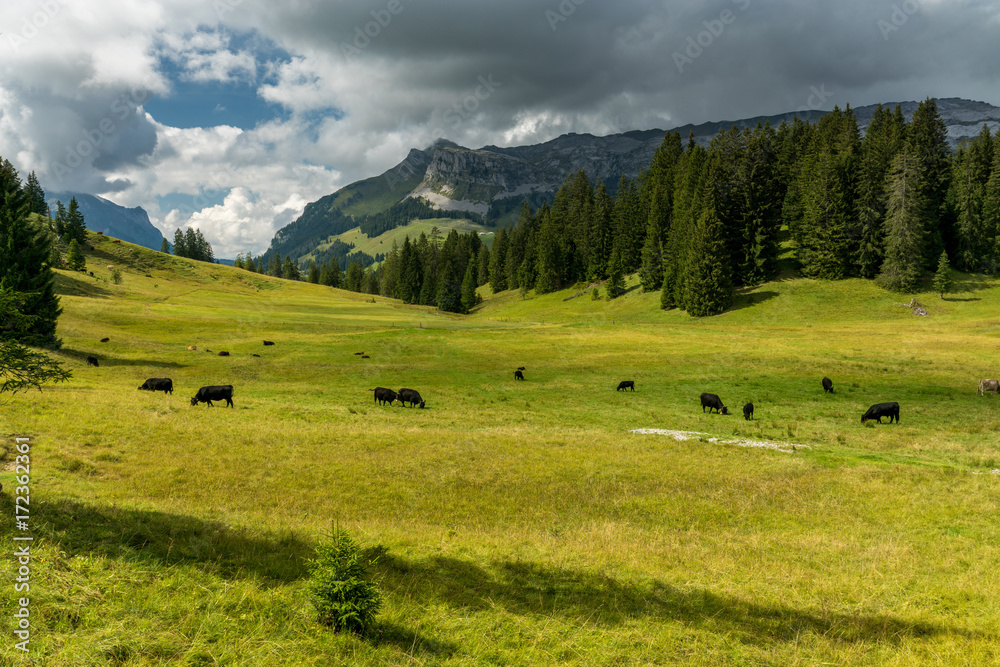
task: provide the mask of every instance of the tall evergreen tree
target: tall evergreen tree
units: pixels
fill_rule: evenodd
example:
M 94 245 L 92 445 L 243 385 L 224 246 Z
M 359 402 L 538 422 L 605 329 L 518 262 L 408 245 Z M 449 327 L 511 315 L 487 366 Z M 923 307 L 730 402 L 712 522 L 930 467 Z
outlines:
M 70 239 L 75 239 L 82 245 L 86 243 L 86 226 L 84 218 L 74 195 L 70 200 L 65 219 L 65 231 L 64 235 L 67 243 Z
M 67 212 L 65 207 L 61 201 L 57 200 L 57 207 L 54 220 L 55 222 L 56 231 L 62 242 L 68 243 L 69 239 L 66 235 L 66 224 Z
M 68 268 L 75 271 L 83 271 L 86 267 L 86 261 L 80 245 L 76 239 L 71 239 L 68 246 L 66 261 Z
M 475 262 L 469 261 L 461 286 L 461 298 L 462 312 L 467 313 L 471 311 L 481 300 L 477 292 L 478 274 L 479 272 Z
M 894 158 L 902 146 L 905 134 L 905 122 L 898 104 L 894 113 L 879 105 L 874 112 L 861 145 L 858 169 L 858 198 L 856 227 L 851 236 L 856 240 L 853 261 L 858 275 L 865 278 L 874 278 L 880 269 L 884 255 L 884 227 L 887 197 L 886 190 L 887 177 Z
M 163 238 L 160 248 L 160 253 L 170 254 L 170 245 L 166 238 Z
M 950 265 L 946 251 L 942 253 L 939 259 L 938 267 L 933 280 L 934 291 L 938 291 L 942 299 L 944 299 L 944 293 L 950 291 L 952 282 Z
M 184 233 L 180 228 L 176 228 L 174 235 L 174 241 L 173 243 L 174 255 L 180 257 L 188 257 Z
M 721 221 L 712 208 L 708 208 L 702 213 L 694 230 L 690 260 L 687 268 L 689 273 L 686 284 L 685 308 L 689 315 L 698 317 L 714 315 L 722 312 L 731 305 L 734 293 L 730 270 L 727 264 L 728 256 Z
M 449 257 L 443 260 L 438 278 L 438 288 L 436 305 L 443 311 L 460 313 L 465 312 L 462 297 L 462 281 L 459 277 L 454 261 Z
M 0 337 L 29 345 L 59 347 L 61 343 L 56 336 L 56 323 L 61 310 L 54 288 L 54 275 L 49 264 L 52 253 L 50 237 L 29 223 L 30 203 L 22 188 L 17 172 L 9 161 L 0 158 L 0 290 L 19 295 L 22 313 L 32 318 L 31 324 L 22 328 L 14 327 L 11 321 L 0 322 Z
M 488 283 L 490 276 L 490 250 L 484 243 L 480 248 L 476 256 L 477 273 L 476 274 L 477 287 Z
M 947 140 L 947 129 L 939 113 L 934 99 L 929 98 L 919 104 L 912 118 L 906 134 L 906 141 L 909 152 L 918 162 L 921 175 L 920 195 L 926 206 L 924 256 L 924 267 L 929 269 L 935 266 L 942 250 L 948 250 L 955 256 L 953 233 L 946 204 L 950 175 L 950 150 Z
M 501 228 L 495 235 L 494 241 L 490 257 L 489 280 L 491 288 L 494 294 L 506 290 L 508 285 L 507 278 L 506 262 L 508 249 L 508 233 L 506 228 Z
M 663 279 L 663 250 L 668 224 L 667 203 L 661 191 L 657 190 L 650 198 L 649 217 L 641 257 L 640 278 L 644 293 L 658 290 L 662 287 Z
M 993 152 L 993 160 L 990 175 L 986 183 L 983 198 L 983 217 L 984 223 L 993 239 L 992 247 L 988 251 L 991 256 L 997 259 L 989 266 L 992 272 L 1000 271 L 1000 127 L 994 136 Z
M 592 281 L 598 281 L 606 279 L 613 245 L 613 231 L 612 226 L 614 202 L 608 193 L 604 183 L 600 183 L 594 193 L 591 220 L 591 224 L 588 230 L 588 244 L 589 248 L 587 278 Z
M 930 214 L 928 204 L 924 194 L 926 190 L 923 180 L 924 172 L 919 158 L 907 146 L 894 159 L 890 176 L 886 222 L 886 255 L 877 281 L 887 289 L 895 291 L 908 291 L 914 287 L 922 271 L 925 246 Z
M 347 290 L 355 292 L 361 292 L 363 285 L 363 276 L 364 272 L 359 260 L 352 260 L 348 265 L 345 277 L 345 286 Z
M 309 265 L 307 277 L 307 282 L 314 284 L 319 284 L 319 276 L 320 272 L 318 267 L 315 261 L 311 259 Z
M 995 271 L 1000 263 L 995 252 L 997 236 L 997 220 L 987 216 L 988 186 L 994 162 L 994 142 L 988 127 L 984 125 L 979 135 L 969 143 L 959 147 L 954 157 L 951 184 L 951 195 L 957 215 L 955 228 L 957 253 L 956 266 L 965 271 Z
M 50 215 L 49 207 L 46 201 L 45 193 L 40 184 L 34 171 L 32 171 L 27 178 L 24 189 L 28 200 L 29 212 L 38 214 L 47 217 Z
M 625 293 L 625 264 L 621 252 L 616 245 L 612 250 L 607 271 L 608 276 L 606 286 L 607 294 L 609 299 L 614 299 Z

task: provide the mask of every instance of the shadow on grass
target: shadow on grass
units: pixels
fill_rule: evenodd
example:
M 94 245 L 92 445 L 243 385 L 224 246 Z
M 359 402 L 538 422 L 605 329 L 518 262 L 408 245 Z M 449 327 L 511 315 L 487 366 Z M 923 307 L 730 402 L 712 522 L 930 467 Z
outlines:
M 113 295 L 110 291 L 105 289 L 98 283 L 97 279 L 83 273 L 72 275 L 68 275 L 65 273 L 55 272 L 55 291 L 57 295 L 74 296 L 81 296 L 97 298 L 109 298 Z
M 32 524 L 36 535 L 52 541 L 68 555 L 95 554 L 116 559 L 130 559 L 168 566 L 184 564 L 198 565 L 210 573 L 229 579 L 253 576 L 274 584 L 295 582 L 307 575 L 305 560 L 313 555 L 313 545 L 291 533 L 283 535 L 259 534 L 215 522 L 178 514 L 103 506 L 98 507 L 69 500 L 51 500 L 40 502 L 32 503 Z M 10 496 L 0 496 L 0 510 L 12 517 L 14 511 Z
M 732 312 L 757 305 L 779 296 L 778 292 L 770 291 L 761 291 L 759 292 L 736 294 L 732 306 L 725 312 Z
M 438 601 L 466 610 L 483 611 L 499 606 L 516 614 L 584 618 L 590 623 L 616 625 L 635 618 L 653 618 L 679 622 L 721 635 L 735 635 L 748 644 L 768 644 L 791 641 L 808 632 L 842 642 L 881 642 L 897 644 L 911 638 L 945 634 L 974 635 L 964 629 L 908 620 L 890 615 L 858 615 L 834 612 L 802 610 L 779 604 L 767 605 L 716 594 L 702 589 L 680 589 L 657 581 L 647 585 L 626 584 L 610 577 L 522 562 L 498 562 L 488 570 L 469 562 L 442 557 L 416 563 L 388 554 L 380 562 L 383 585 L 403 591 L 423 604 Z
M 58 356 L 62 356 L 85 364 L 88 356 L 93 356 L 98 359 L 100 366 L 145 366 L 181 369 L 191 365 L 165 361 L 158 359 L 154 360 L 146 359 L 123 359 L 105 355 L 99 351 L 91 353 L 84 351 L 75 350 L 71 348 L 64 347 L 54 354 Z
M 428 654 L 443 657 L 448 657 L 458 653 L 458 646 L 450 643 L 434 640 L 406 628 L 390 623 L 378 623 L 371 634 L 365 636 L 366 640 L 376 647 L 392 647 L 402 652 L 410 655 L 419 654 Z

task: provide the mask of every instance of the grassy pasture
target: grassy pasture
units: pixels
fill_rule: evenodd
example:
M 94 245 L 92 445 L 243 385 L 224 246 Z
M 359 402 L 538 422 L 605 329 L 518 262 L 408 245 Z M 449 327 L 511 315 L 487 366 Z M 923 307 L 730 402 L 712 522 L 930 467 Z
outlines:
M 72 382 L 0 402 L 0 432 L 32 435 L 32 652 L 26 661 L 7 640 L 0 648 L 4 663 L 50 665 L 244 664 L 249 665 L 515 664 L 856 665 L 992 664 L 1000 660 L 1000 526 L 999 396 L 976 396 L 978 378 L 997 376 L 1000 292 L 993 280 L 966 277 L 949 301 L 918 293 L 932 316 L 913 317 L 903 299 L 861 281 L 782 280 L 741 294 L 730 313 L 702 320 L 658 309 L 658 296 L 634 289 L 610 304 L 570 290 L 545 296 L 489 295 L 478 313 L 464 318 L 372 297 L 200 264 L 93 237 L 96 246 L 87 263 L 96 276 L 60 272 L 62 357 L 76 372 Z M 367 545 L 389 548 L 378 569 L 387 603 L 372 637 L 337 636 L 315 625 L 302 583 L 312 545 L 335 521 Z M 426 410 L 374 406 L 370 387 L 416 387 L 428 403 Z M 8 464 L 0 474 L 4 554 L 13 553 L 11 437 L 5 437 Z M 188 400 L 202 384 L 234 384 L 235 409 L 191 407 Z M 900 401 L 901 424 L 861 426 L 860 416 L 872 402 Z M 768 440 L 796 445 L 791 453 L 712 442 L 709 438 Z M 697 401 L 702 390 L 719 394 L 735 415 L 703 415 Z M 135 390 L 147 377 L 173 378 L 173 396 Z M 629 432 L 639 427 L 706 433 L 689 441 Z M 124 269 L 124 284 L 112 285 L 106 264 Z M 737 415 L 746 400 L 757 406 L 753 423 Z M 14 596 L 10 582 L 1 613 L 10 622 Z M 17 565 L 6 555 L 0 564 L 9 583 Z M 622 379 L 636 380 L 636 393 L 614 391 Z M 832 396 L 819 386 L 825 374 L 836 383 Z M 526 381 L 514 382 L 513 369 L 524 365 Z M 99 369 L 85 366 L 90 353 L 101 358 Z

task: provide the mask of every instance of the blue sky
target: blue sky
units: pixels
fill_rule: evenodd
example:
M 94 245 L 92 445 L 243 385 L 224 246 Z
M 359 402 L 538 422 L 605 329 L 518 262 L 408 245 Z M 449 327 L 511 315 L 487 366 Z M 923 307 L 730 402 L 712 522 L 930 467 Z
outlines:
M 222 257 L 265 250 L 275 233 L 299 215 L 306 204 L 354 181 L 382 173 L 401 162 L 411 148 L 423 148 L 442 137 L 468 147 L 525 145 L 547 141 L 567 132 L 605 134 L 781 113 L 816 104 L 823 109 L 938 97 L 962 97 L 1000 105 L 1000 5 L 979 0 L 847 0 L 834 3 L 804 3 L 791 0 L 508 0 L 504 2 L 381 0 L 277 3 L 257 0 L 104 0 L 99 2 L 7 0 L 0 7 L 0 154 L 24 173 L 35 171 L 46 189 L 98 194 L 124 206 L 142 206 L 167 238 L 179 227 L 198 226 Z

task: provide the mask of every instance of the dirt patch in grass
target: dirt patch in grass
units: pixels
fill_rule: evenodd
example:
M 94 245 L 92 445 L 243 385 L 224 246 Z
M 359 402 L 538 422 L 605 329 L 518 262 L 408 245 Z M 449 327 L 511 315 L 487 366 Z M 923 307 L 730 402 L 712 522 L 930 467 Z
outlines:
M 770 449 L 787 453 L 791 453 L 800 448 L 808 448 L 808 445 L 741 438 L 727 439 L 711 436 L 705 433 L 648 428 L 632 429 L 631 433 L 669 436 L 679 441 L 694 440 L 752 448 L 759 448 Z

